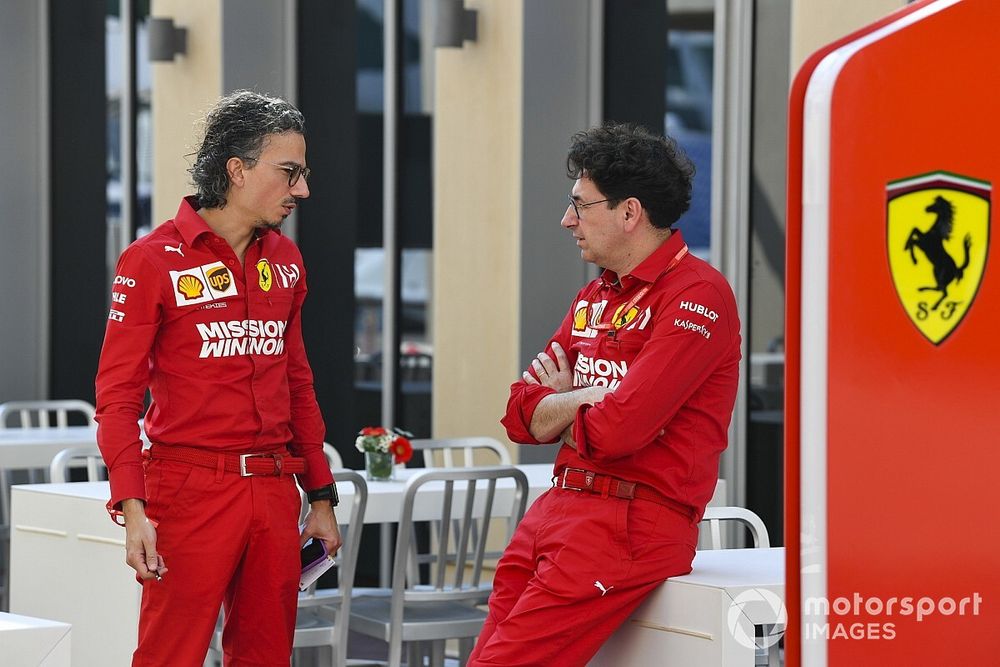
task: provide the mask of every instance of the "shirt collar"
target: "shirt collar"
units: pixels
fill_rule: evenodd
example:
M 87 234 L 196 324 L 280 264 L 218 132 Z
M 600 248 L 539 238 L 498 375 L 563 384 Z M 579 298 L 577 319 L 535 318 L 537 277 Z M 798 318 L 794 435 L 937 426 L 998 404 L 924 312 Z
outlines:
M 620 276 L 610 269 L 605 269 L 601 275 L 602 282 L 615 287 L 620 282 L 622 288 L 637 280 L 648 283 L 652 283 L 667 270 L 671 262 L 684 245 L 683 237 L 679 230 L 672 230 L 670 237 L 628 274 Z
M 175 226 L 188 246 L 193 246 L 198 237 L 205 233 L 215 234 L 198 212 L 201 208 L 196 195 L 190 195 L 183 198 L 174 219 Z M 255 239 L 262 239 L 272 232 L 280 234 L 280 230 L 274 230 L 262 228 L 255 231 Z
M 191 195 L 183 198 L 174 219 L 175 226 L 188 246 L 193 246 L 198 237 L 206 233 L 213 233 L 203 218 L 198 213 L 199 207 L 197 196 Z

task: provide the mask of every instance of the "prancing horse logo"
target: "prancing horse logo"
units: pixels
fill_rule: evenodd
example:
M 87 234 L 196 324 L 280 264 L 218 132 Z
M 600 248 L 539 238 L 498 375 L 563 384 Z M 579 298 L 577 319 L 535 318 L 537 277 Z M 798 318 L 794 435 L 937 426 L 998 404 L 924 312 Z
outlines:
M 936 214 L 937 218 L 928 231 L 922 233 L 916 226 L 912 230 L 904 248 L 909 251 L 913 264 L 917 264 L 917 257 L 913 248 L 920 248 L 933 266 L 933 274 L 937 285 L 919 287 L 917 291 L 938 291 L 942 294 L 930 310 L 937 310 L 941 303 L 948 295 L 948 285 L 955 281 L 961 281 L 964 271 L 969 265 L 972 242 L 971 235 L 966 233 L 963 241 L 964 251 L 964 262 L 960 267 L 944 248 L 944 242 L 951 238 L 954 221 L 954 207 L 950 201 L 939 195 L 924 211 Z
M 945 172 L 934 172 L 889 183 L 887 187 L 887 247 L 889 266 L 896 292 L 909 319 L 931 343 L 938 345 L 951 334 L 969 311 L 984 274 L 988 249 L 991 187 L 989 183 Z

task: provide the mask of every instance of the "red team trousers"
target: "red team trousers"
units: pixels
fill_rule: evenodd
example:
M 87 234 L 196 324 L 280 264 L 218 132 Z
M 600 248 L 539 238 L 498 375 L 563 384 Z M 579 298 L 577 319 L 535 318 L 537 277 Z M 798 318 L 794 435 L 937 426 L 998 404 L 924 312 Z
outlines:
M 226 623 L 223 636 L 224 664 L 236 666 L 288 666 L 295 624 L 298 582 L 300 573 L 298 519 L 302 503 L 292 475 L 242 477 L 238 474 L 155 458 L 146 465 L 147 515 L 157 522 L 157 552 L 163 556 L 168 571 L 162 579 L 143 582 L 138 644 L 132 663 L 137 666 L 202 666 L 218 617 L 220 604 L 226 607 Z
M 697 524 L 674 510 L 647 500 L 611 498 L 567 489 L 552 489 L 541 496 L 529 509 L 498 564 L 487 620 L 468 663 L 470 667 L 505 666 L 582 667 L 648 594 L 669 577 L 690 572 L 697 542 Z

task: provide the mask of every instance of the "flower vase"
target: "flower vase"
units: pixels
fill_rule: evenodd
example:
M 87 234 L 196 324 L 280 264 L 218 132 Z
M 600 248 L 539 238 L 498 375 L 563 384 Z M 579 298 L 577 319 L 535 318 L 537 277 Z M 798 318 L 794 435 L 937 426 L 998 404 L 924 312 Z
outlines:
M 367 481 L 383 481 L 392 480 L 394 473 L 394 465 L 392 453 L 386 452 L 379 452 L 365 451 L 365 464 Z

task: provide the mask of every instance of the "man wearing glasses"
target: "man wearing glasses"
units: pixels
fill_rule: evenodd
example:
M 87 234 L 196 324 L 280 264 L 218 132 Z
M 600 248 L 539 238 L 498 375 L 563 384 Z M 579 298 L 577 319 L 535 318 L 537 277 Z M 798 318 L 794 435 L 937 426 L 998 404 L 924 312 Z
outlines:
M 300 250 L 278 231 L 283 221 L 308 194 L 303 115 L 286 101 L 242 90 L 222 99 L 206 118 L 204 136 L 190 172 L 198 194 L 184 198 L 175 217 L 128 247 L 119 259 L 97 379 L 98 442 L 110 473 L 112 517 L 125 526 L 126 558 L 143 587 L 135 665 L 202 665 L 222 605 L 226 611 L 223 644 L 227 664 L 288 665 L 293 639 L 300 568 L 299 546 L 313 536 L 334 553 L 342 543 L 334 513 L 336 490 L 322 450 L 325 428 L 315 397 L 301 332 L 301 307 L 306 294 L 306 277 Z M 137 423 L 148 387 L 151 399 L 144 427 L 153 447 L 143 453 Z M 299 535 L 300 498 L 293 474 L 309 496 L 312 508 Z
M 580 290 L 552 339 L 512 388 L 503 422 L 511 441 L 528 444 L 563 442 L 554 465 L 554 486 L 531 506 L 498 564 L 486 623 L 468 664 L 477 666 L 583 666 L 647 595 L 668 577 L 690 572 L 697 539 L 697 524 L 714 490 L 737 388 L 740 345 L 739 321 L 733 292 L 720 272 L 689 253 L 680 232 L 671 228 L 689 206 L 693 166 L 674 142 L 635 126 L 611 124 L 575 134 L 567 161 L 568 175 L 575 181 L 561 225 L 570 231 L 583 259 L 604 268 L 600 277 Z

